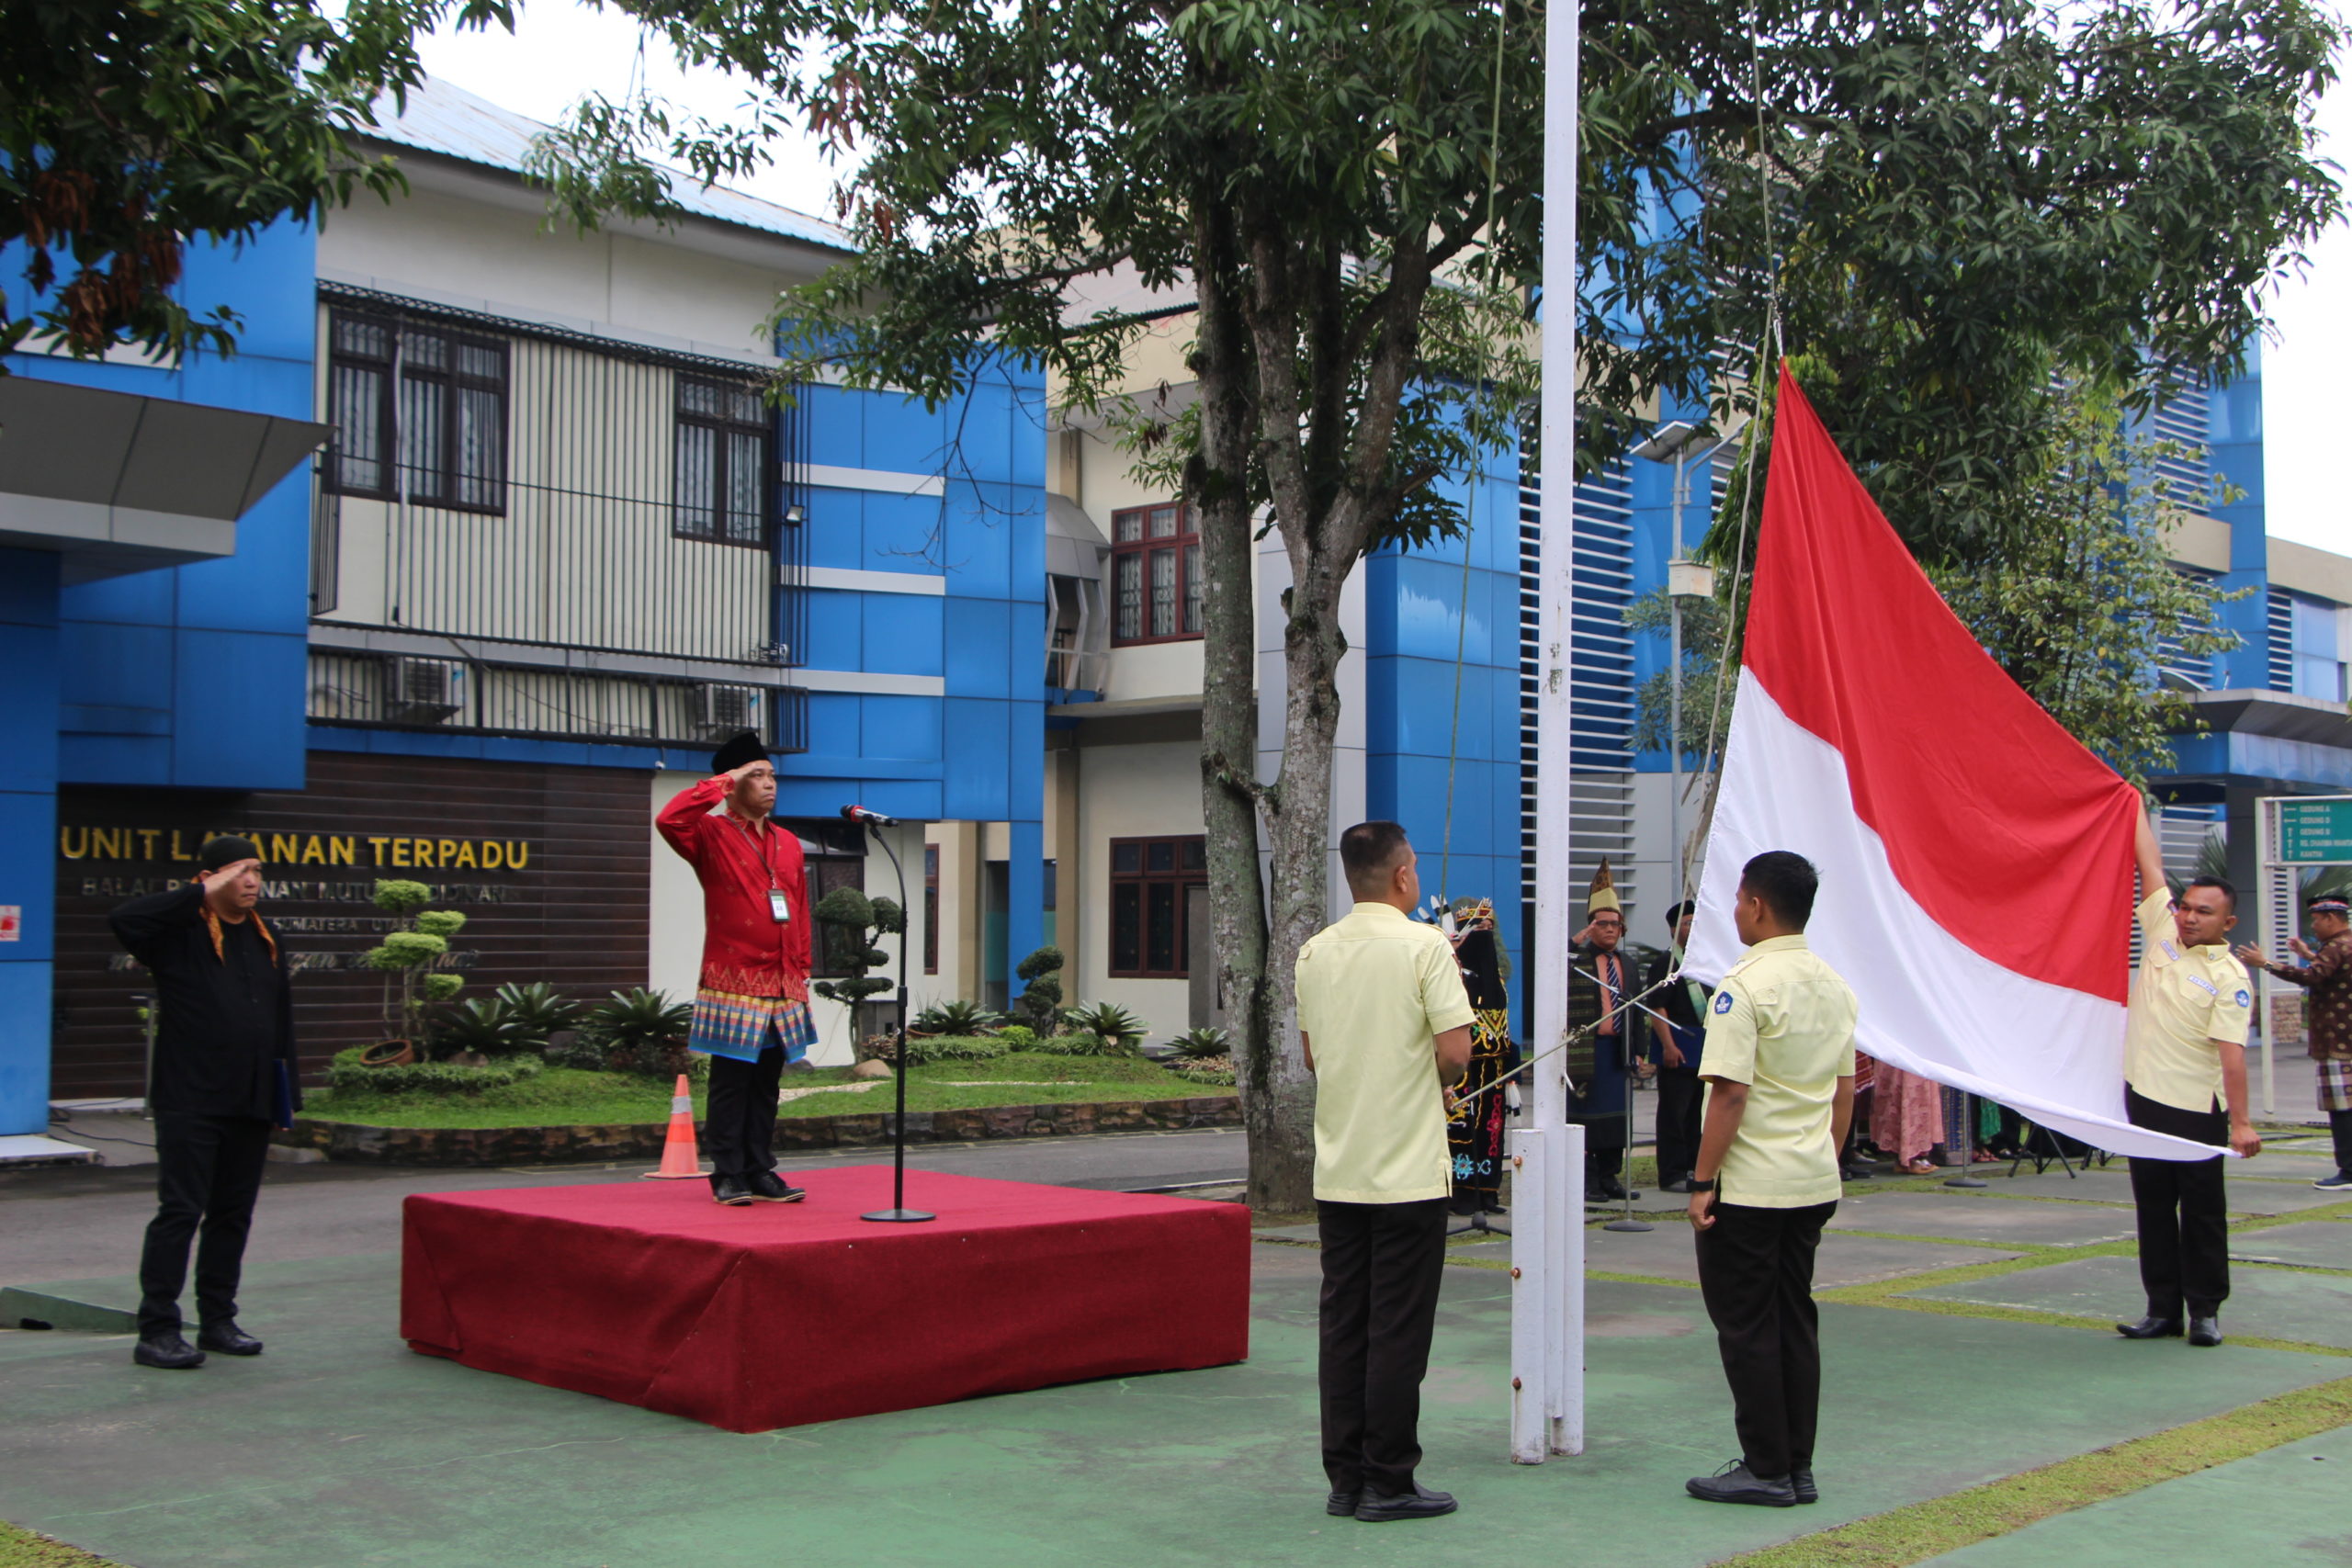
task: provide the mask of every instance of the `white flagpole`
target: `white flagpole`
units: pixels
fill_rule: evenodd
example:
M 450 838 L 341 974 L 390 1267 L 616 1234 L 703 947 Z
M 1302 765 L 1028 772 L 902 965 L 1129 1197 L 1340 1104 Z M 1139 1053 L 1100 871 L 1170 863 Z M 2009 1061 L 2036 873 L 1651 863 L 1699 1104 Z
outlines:
M 1565 1035 L 1573 893 L 1569 873 L 1572 579 L 1576 353 L 1576 229 L 1578 7 L 1564 3 L 1547 7 L 1544 245 L 1542 276 L 1540 457 L 1541 681 L 1537 696 L 1536 885 L 1533 951 L 1526 957 L 1533 977 L 1529 1038 L 1532 1051 L 1556 1044 Z M 1584 1449 L 1584 1129 L 1567 1125 L 1563 1059 L 1556 1056 L 1531 1073 L 1530 1124 L 1511 1138 L 1514 1181 L 1511 1457 L 1516 1463 L 1541 1463 L 1552 1453 L 1577 1454 Z

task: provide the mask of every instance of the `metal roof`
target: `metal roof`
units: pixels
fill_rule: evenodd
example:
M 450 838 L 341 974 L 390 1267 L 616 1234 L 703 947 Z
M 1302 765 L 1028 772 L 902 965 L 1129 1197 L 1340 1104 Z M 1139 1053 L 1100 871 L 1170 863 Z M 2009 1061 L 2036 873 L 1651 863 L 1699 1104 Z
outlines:
M 554 128 L 489 102 L 441 80 L 429 79 L 408 91 L 404 109 L 388 94 L 377 101 L 375 127 L 363 134 L 382 141 L 520 175 L 535 141 Z M 854 250 L 843 230 L 831 222 L 723 186 L 707 186 L 686 171 L 670 170 L 670 195 L 687 212 L 730 225 L 760 231 L 842 252 Z

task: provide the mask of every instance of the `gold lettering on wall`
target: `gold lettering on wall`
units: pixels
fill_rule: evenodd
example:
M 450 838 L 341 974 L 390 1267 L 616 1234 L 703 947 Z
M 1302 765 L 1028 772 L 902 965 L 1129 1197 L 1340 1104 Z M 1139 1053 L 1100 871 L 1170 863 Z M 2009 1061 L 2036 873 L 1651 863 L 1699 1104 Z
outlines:
M 66 861 L 123 861 L 136 863 L 194 863 L 202 842 L 222 832 L 238 832 L 254 839 L 267 867 L 367 866 L 432 870 L 521 870 L 529 863 L 530 841 L 270 831 L 263 834 L 233 826 L 209 829 L 110 827 L 60 823 L 57 842 L 60 858 Z M 358 851 L 364 842 L 370 853 L 363 860 Z

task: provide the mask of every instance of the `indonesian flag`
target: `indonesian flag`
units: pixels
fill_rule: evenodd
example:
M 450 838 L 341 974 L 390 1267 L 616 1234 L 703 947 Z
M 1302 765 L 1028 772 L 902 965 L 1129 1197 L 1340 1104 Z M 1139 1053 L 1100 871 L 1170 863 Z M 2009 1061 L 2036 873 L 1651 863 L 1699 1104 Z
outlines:
M 1782 849 L 1806 855 L 1821 873 L 1809 943 L 1851 986 L 1859 999 L 1858 1046 L 1880 1061 L 2006 1104 L 2035 1122 L 2114 1152 L 2172 1158 L 2210 1157 L 2211 1150 L 2129 1125 L 2122 1105 L 2137 793 L 2056 723 L 2000 670 L 1946 605 L 1878 510 L 1783 365 L 1741 672 L 1685 972 L 1714 983 L 1740 958 L 1732 914 L 1742 865 L 1756 853 Z

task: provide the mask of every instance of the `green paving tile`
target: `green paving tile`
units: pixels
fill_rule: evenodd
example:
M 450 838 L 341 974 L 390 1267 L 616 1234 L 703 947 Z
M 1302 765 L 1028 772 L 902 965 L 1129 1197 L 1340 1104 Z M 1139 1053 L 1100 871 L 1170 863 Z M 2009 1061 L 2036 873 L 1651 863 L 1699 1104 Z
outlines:
M 2231 1297 L 2221 1313 L 2223 1331 L 2352 1349 L 2352 1278 L 2245 1265 L 2231 1269 Z M 1916 1298 L 1995 1304 L 2095 1318 L 2126 1319 L 2138 1316 L 2145 1306 L 2135 1258 L 2109 1256 L 2059 1262 L 2043 1268 L 1908 1292 Z M 2136 1346 L 2118 1338 L 2111 1342 L 2115 1353 L 2165 1357 L 2168 1376 L 2177 1355 L 2212 1358 L 2216 1352 L 2192 1349 L 2177 1341 Z
M 1458 1518 L 1396 1531 L 1326 1518 L 1314 1449 L 1313 1329 L 1317 1258 L 1307 1248 L 1259 1246 L 1252 1360 L 1230 1369 L 1104 1382 L 749 1437 L 411 1355 L 393 1338 L 395 1259 L 379 1257 L 255 1267 L 248 1275 L 246 1322 L 271 1345 L 258 1361 L 164 1375 L 132 1368 L 123 1338 L 0 1332 L 0 1516 L 141 1568 L 302 1568 L 390 1563 L 404 1568 L 772 1568 L 775 1564 L 1014 1568 L 1108 1562 L 1185 1568 L 1335 1563 L 1413 1566 L 1473 1549 L 1632 1568 L 1689 1568 L 2342 1375 L 2338 1358 L 2240 1348 L 2188 1357 L 2162 1380 L 2080 1330 L 1829 1303 L 1821 1313 L 1827 1366 L 1819 1506 L 1789 1512 L 1712 1507 L 1684 1499 L 1679 1483 L 1731 1452 L 1728 1400 L 1695 1292 L 1598 1281 L 1589 1289 L 1589 1451 L 1537 1468 L 1506 1459 L 1508 1277 L 1498 1270 L 1450 1269 L 1424 1407 L 1425 1479 L 1464 1497 Z M 1986 1441 L 1923 1440 L 1920 1414 L 1949 1405 L 1956 1376 L 2033 1392 L 2033 1416 Z M 778 1342 L 888 1334 L 887 1324 L 809 1322 L 777 1303 Z
M 2318 1568 L 2352 1562 L 2352 1427 L 2343 1428 L 2034 1523 L 2017 1532 L 1928 1560 L 1929 1568 L 2140 1568 L 2219 1558 L 2280 1568 Z
M 2310 1221 L 2232 1235 L 2231 1253 L 2234 1258 L 2346 1270 L 2352 1270 L 2352 1225 L 2332 1221 Z
M 2134 1235 L 2134 1220 L 2130 1208 L 2093 1204 L 2008 1201 L 1983 1194 L 1887 1192 L 1844 1200 L 1828 1228 L 1832 1231 L 1857 1230 L 1990 1242 L 2058 1246 L 2080 1246 L 2129 1238 Z

